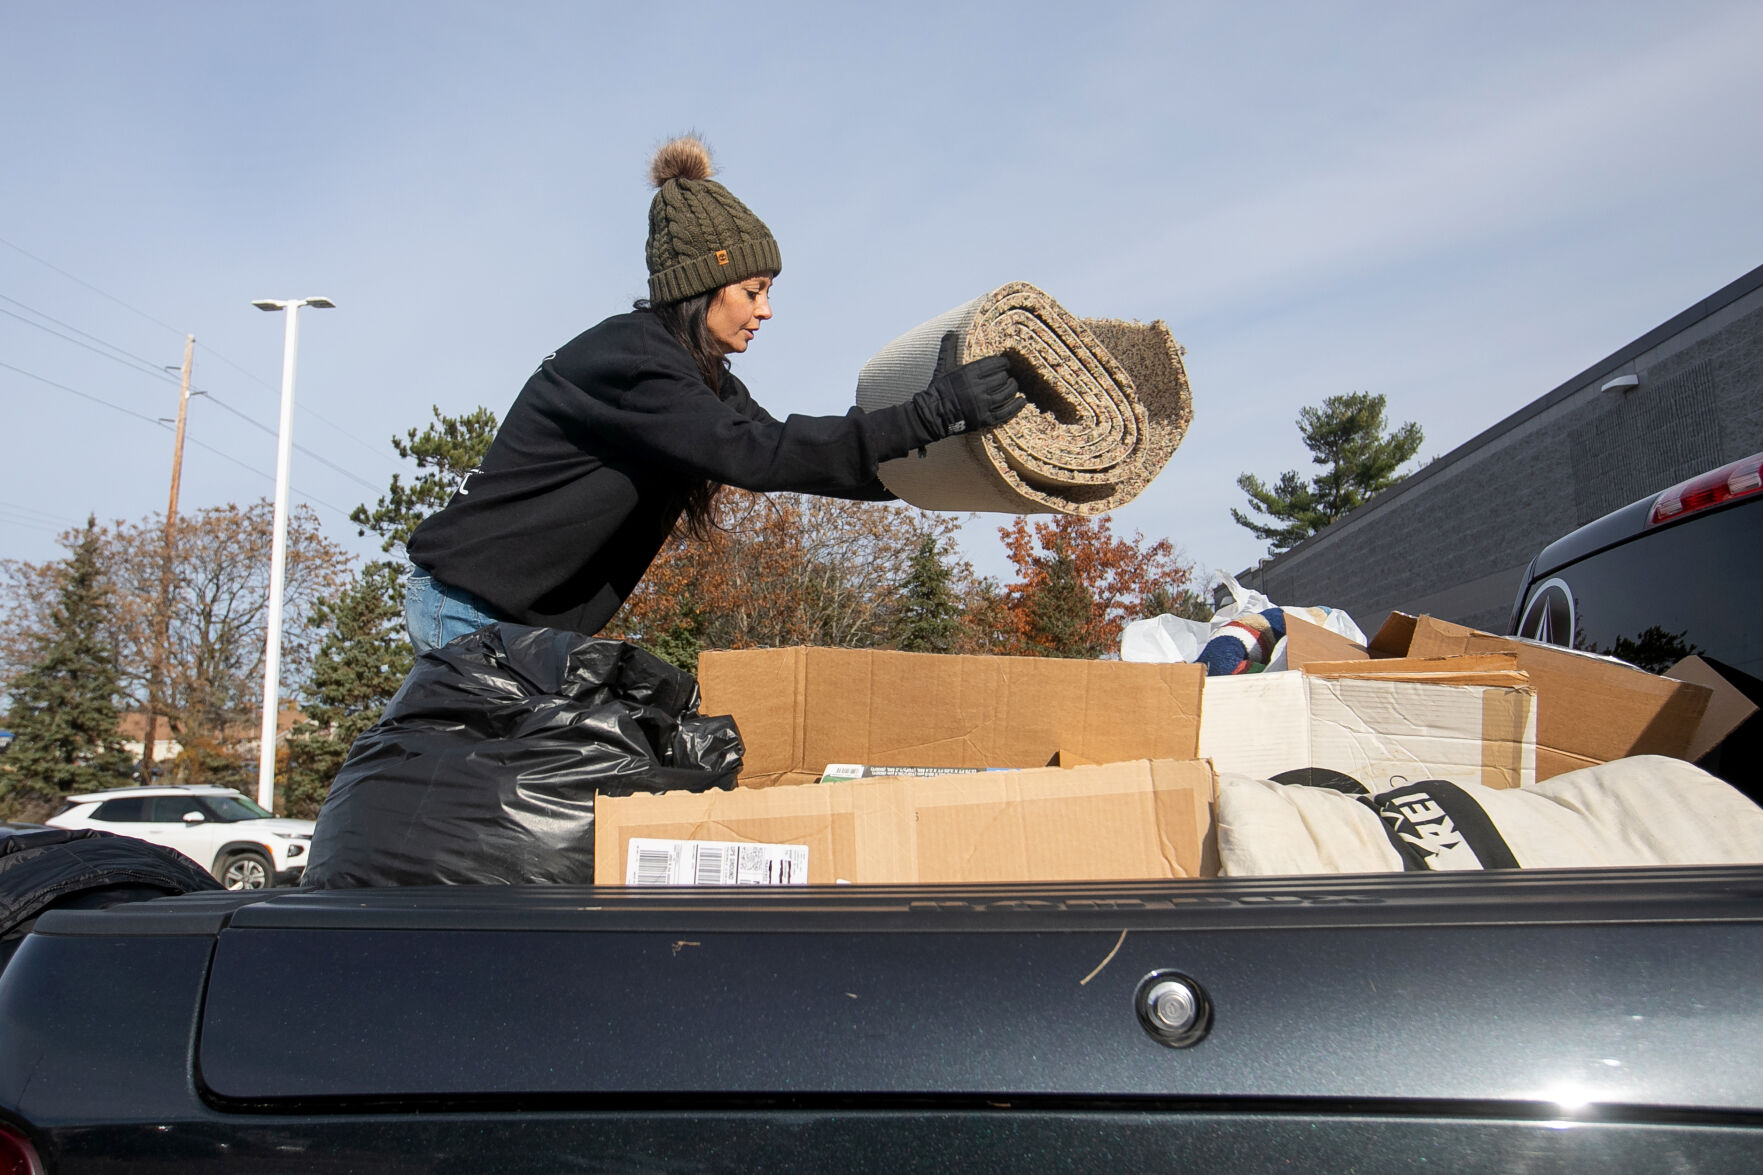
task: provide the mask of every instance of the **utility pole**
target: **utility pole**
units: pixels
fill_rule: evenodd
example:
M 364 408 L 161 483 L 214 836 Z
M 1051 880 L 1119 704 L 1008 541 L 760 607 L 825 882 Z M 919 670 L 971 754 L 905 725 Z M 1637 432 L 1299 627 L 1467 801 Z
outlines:
M 142 761 L 142 783 L 151 786 L 155 756 L 156 725 L 169 655 L 169 635 L 172 558 L 181 479 L 181 465 L 184 447 L 193 358 L 194 335 L 187 335 L 180 379 L 180 402 L 177 416 L 172 471 L 164 531 L 158 603 L 155 619 L 155 659 L 150 672 Z

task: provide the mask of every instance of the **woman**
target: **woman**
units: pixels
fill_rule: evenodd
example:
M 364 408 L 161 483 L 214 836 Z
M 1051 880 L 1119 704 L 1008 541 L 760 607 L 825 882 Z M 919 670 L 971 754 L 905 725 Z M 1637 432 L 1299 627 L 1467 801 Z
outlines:
M 892 499 L 876 476 L 877 465 L 958 432 L 989 428 L 1009 419 L 1026 404 L 999 356 L 955 366 L 955 337 L 947 336 L 931 385 L 910 402 L 874 412 L 774 420 L 729 370 L 728 355 L 744 352 L 772 313 L 768 293 L 782 266 L 778 245 L 764 224 L 713 178 L 708 150 L 694 137 L 665 143 L 650 165 L 654 187 L 647 247 L 650 298 L 584 332 L 543 361 L 511 407 L 480 468 L 468 475 L 446 507 L 421 523 L 407 546 L 413 566 L 407 600 L 407 625 L 418 653 L 500 619 L 596 635 L 624 603 L 676 525 L 701 538 L 712 525 L 715 493 L 725 484 L 752 491 L 793 491 L 868 500 Z

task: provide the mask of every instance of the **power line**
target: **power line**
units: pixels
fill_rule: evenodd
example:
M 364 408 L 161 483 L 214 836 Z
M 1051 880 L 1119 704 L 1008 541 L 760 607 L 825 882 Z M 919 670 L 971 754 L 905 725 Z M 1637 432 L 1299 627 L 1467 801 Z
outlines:
M 9 525 L 56 533 L 72 528 L 75 524 L 66 520 L 44 515 L 40 512 L 0 502 L 0 524 Z
M 33 254 L 1 236 L 0 243 L 70 280 L 132 312 L 152 323 L 180 335 L 186 333 L 129 304 L 121 299 Z
M 201 448 L 273 483 L 275 477 L 193 437 L 186 437 L 187 442 Z M 297 486 L 291 486 L 293 490 L 311 503 L 322 506 L 331 511 L 350 525 L 354 525 L 347 511 L 304 491 Z
M 96 336 L 53 318 L 1 293 L 0 298 L 21 306 L 33 313 L 114 350 L 140 365 L 139 372 L 174 383 L 179 379 L 150 361 L 134 355 Z M 134 368 L 125 360 L 107 353 L 1 307 L 0 314 L 8 316 L 101 356 Z M 380 489 L 378 485 L 339 465 L 313 450 L 296 442 L 293 447 L 313 460 L 371 490 Z M 274 430 L 225 403 L 209 392 L 199 392 L 224 410 L 271 436 L 276 435 Z
M 389 458 L 381 448 L 364 440 L 305 404 L 297 402 L 296 407 L 355 443 L 396 469 L 398 464 Z M 241 366 L 199 340 L 197 346 L 207 354 L 215 358 L 264 388 L 268 391 L 279 396 L 279 388 Z
M 129 304 L 121 299 L 33 254 L 1 236 L 0 243 L 47 268 L 159 326 L 178 334 L 186 333 Z M 357 436 L 339 424 L 306 405 L 297 403 L 296 407 L 372 453 L 395 469 L 399 468 L 396 462 L 387 457 L 381 449 Z M 279 389 L 206 344 L 198 343 L 205 352 L 275 394 L 279 394 Z M 124 354 L 130 354 L 118 347 L 52 318 L 33 308 L 25 306 L 31 312 Z M 154 374 L 164 374 L 162 369 L 139 357 L 130 355 L 137 361 L 155 368 Z M 9 297 L 5 299 L 17 305 L 25 305 Z M 38 324 L 21 319 L 31 325 L 44 329 Z
M 332 462 L 318 453 L 295 441 L 292 447 L 299 452 L 372 491 L 378 491 L 379 486 Z M 220 400 L 211 393 L 198 393 L 204 395 L 210 402 L 268 435 L 273 437 L 277 435 L 276 431 Z
M 48 534 L 60 534 L 64 529 L 51 524 L 35 522 L 25 519 L 12 517 L 4 510 L 0 508 L 0 527 L 8 527 L 20 529 L 28 529 Z
M 217 351 L 207 344 L 198 342 L 198 346 L 207 353 L 272 393 L 279 394 L 279 389 L 255 373 L 248 370 Z
M 148 375 L 158 378 L 168 378 L 175 383 L 177 378 L 164 371 L 163 366 L 153 364 L 149 361 L 133 355 L 101 340 L 95 340 L 105 346 L 121 353 L 112 354 L 64 334 L 40 323 L 0 307 L 0 315 L 5 315 L 96 354 Z M 88 338 L 96 338 L 69 326 L 69 329 Z M 0 294 L 1 298 L 19 305 L 24 304 Z
M 0 299 L 21 307 L 30 313 L 109 349 L 102 350 L 1 307 L 0 313 L 103 357 L 158 379 L 177 384 L 178 379 L 165 368 L 103 339 L 57 319 L 9 296 L 0 293 Z M 385 454 L 305 405 L 297 403 L 296 407 L 357 443 L 388 464 L 396 466 Z M 295 449 L 371 490 L 378 490 L 377 485 L 296 442 Z M 210 393 L 203 392 L 224 409 L 271 435 L 276 435 L 268 427 L 219 401 Z M 264 382 L 204 344 L 203 350 L 258 383 Z
M 150 417 L 98 397 L 0 361 L 0 366 L 32 380 L 141 420 L 157 428 L 169 431 L 169 425 L 164 421 Z M 274 476 L 247 464 L 227 453 L 192 437 L 188 437 L 187 441 L 248 471 L 273 482 Z M 348 512 L 295 486 L 294 490 L 311 502 L 329 509 L 346 521 L 350 521 Z
M 62 525 L 33 520 L 26 517 L 12 517 L 10 511 L 0 506 L 0 526 L 5 526 L 38 531 L 45 533 L 58 535 L 74 528 L 72 524 Z
M 36 316 L 137 361 L 145 366 L 159 370 L 164 370 L 162 366 L 95 335 L 60 320 L 30 305 L 8 295 L 0 294 L 0 299 L 11 303 Z
M 151 424 L 159 428 L 166 427 L 162 421 L 79 390 L 0 361 L 0 368 L 4 368 L 30 379 Z
M 45 521 L 64 524 L 67 520 L 62 516 L 27 505 L 4 501 L 0 501 L 0 508 L 38 516 Z

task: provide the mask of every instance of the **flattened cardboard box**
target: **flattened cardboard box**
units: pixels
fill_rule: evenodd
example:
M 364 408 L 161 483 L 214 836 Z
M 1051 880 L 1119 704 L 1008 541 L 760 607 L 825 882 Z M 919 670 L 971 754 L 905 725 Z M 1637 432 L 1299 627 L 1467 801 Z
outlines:
M 1295 768 L 1320 767 L 1340 771 L 1377 791 L 1402 782 L 1441 779 L 1507 789 L 1533 783 L 1537 776 L 1537 707 L 1532 691 L 1524 687 L 1445 684 L 1371 678 L 1328 678 L 1290 671 L 1210 678 L 1206 683 L 1199 750 L 1220 771 L 1265 779 Z
M 1371 652 L 1385 656 L 1434 657 L 1505 652 L 1514 654 L 1538 695 L 1537 762 L 1539 779 L 1629 756 L 1649 754 L 1685 757 L 1712 696 L 1705 686 L 1671 680 L 1607 658 L 1490 634 L 1427 616 L 1413 617 L 1394 612 L 1371 642 Z
M 1679 661 L 1666 671 L 1665 677 L 1701 685 L 1710 689 L 1711 697 L 1701 722 L 1692 736 L 1683 758 L 1694 762 L 1715 749 L 1730 734 L 1757 712 L 1758 706 L 1699 655 L 1692 655 Z
M 917 884 L 1168 878 L 1216 875 L 1217 861 L 1211 819 L 1215 775 L 1205 761 L 1139 761 L 1126 763 L 921 778 L 892 778 L 694 793 L 643 794 L 596 799 L 595 884 L 621 885 L 632 837 L 807 846 L 810 884 Z
M 1358 659 L 1334 662 L 1312 661 L 1303 666 L 1302 672 L 1312 676 L 1328 678 L 1360 678 L 1454 685 L 1527 687 L 1529 676 L 1518 669 L 1515 654 L 1489 654 L 1433 658 L 1394 658 L 1370 660 Z
M 1107 763 L 1141 759 L 1195 759 L 1204 671 L 1200 666 L 1007 657 L 963 656 L 800 647 L 705 653 L 699 662 L 702 713 L 734 716 L 746 746 L 741 786 L 758 787 L 815 781 L 828 763 L 1010 768 L 1043 768 L 1061 751 L 1068 759 Z
M 1288 612 L 1285 616 L 1286 632 L 1286 667 L 1295 671 L 1314 661 L 1341 661 L 1370 659 L 1371 653 L 1365 647 L 1319 625 L 1314 624 Z

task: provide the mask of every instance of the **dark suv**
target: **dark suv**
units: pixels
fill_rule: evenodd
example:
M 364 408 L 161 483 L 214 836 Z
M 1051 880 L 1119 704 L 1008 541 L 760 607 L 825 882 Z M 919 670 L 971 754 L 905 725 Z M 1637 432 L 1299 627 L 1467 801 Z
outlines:
M 1763 630 L 1755 591 L 1763 581 L 1763 452 L 1678 484 L 1617 510 L 1549 544 L 1530 564 L 1518 591 L 1508 631 L 1519 636 L 1617 657 L 1653 672 L 1664 672 L 1684 657 L 1697 654 L 1756 703 L 1763 704 Z M 1763 795 L 1759 756 L 1763 751 L 1763 723 L 1754 716 L 1701 764 L 1758 798 Z

